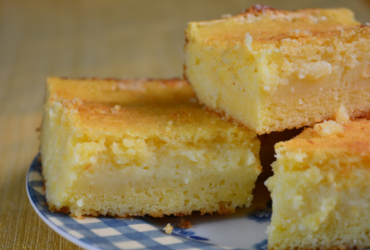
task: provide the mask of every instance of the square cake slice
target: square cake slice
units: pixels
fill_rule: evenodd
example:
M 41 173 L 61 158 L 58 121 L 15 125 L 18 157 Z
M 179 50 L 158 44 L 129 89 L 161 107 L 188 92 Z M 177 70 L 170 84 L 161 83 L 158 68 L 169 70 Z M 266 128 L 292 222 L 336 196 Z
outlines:
M 370 120 L 358 120 L 341 125 L 333 121 L 330 121 L 315 125 L 313 129 L 307 129 L 294 139 L 276 144 L 277 161 L 273 165 L 274 176 L 266 182 L 271 193 L 273 204 L 273 211 L 271 224 L 268 228 L 268 249 L 364 249 L 370 247 L 370 140 Z
M 149 215 L 159 217 L 166 215 L 187 215 L 195 211 L 203 213 L 232 213 L 237 206 L 249 206 L 252 199 L 252 193 L 257 177 L 261 171 L 258 155 L 260 144 L 255 133 L 244 127 L 227 121 L 212 113 L 205 110 L 197 103 L 190 85 L 182 80 L 142 80 L 84 79 L 76 80 L 49 78 L 47 85 L 47 96 L 45 104 L 41 138 L 42 172 L 45 179 L 47 201 L 51 210 L 71 213 L 74 216 L 86 215 L 135 216 Z
M 186 35 L 184 75 L 193 87 L 198 99 L 211 109 L 231 117 L 259 134 L 311 125 L 331 118 L 342 104 L 352 118 L 366 115 L 370 109 L 370 26 L 362 26 L 354 20 L 353 13 L 346 9 L 306 9 L 295 11 L 279 11 L 266 6 L 257 5 L 247 9 L 243 14 L 212 21 L 190 22 L 186 31 Z

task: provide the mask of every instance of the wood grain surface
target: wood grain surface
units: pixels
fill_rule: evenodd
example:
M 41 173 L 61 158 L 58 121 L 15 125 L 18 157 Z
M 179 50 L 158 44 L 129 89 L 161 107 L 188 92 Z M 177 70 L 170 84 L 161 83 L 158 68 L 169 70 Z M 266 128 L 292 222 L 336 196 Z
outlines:
M 169 0 L 135 1 L 112 0 L 100 1 L 43 1 L 0 1 L 0 224 L 0 249 L 79 249 L 51 230 L 34 212 L 27 198 L 25 187 L 25 177 L 31 161 L 38 151 L 39 143 L 36 128 L 40 125 L 45 82 L 47 76 L 88 77 L 149 77 L 162 78 L 182 76 L 184 29 L 188 21 L 213 19 L 227 13 L 236 14 L 255 2 L 247 0 L 240 1 L 234 0 L 223 1 L 217 0 L 183 0 L 173 1 Z M 370 21 L 370 6 L 368 2 L 359 0 L 346 1 L 342 0 L 309 0 L 295 1 L 283 0 L 277 1 L 269 0 L 263 2 L 279 9 L 292 9 L 310 7 L 347 7 L 352 9 L 360 22 Z

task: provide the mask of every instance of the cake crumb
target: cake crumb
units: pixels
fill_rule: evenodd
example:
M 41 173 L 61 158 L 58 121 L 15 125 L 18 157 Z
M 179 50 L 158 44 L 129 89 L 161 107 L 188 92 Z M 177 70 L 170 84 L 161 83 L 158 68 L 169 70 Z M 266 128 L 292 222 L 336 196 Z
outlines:
M 253 41 L 253 37 L 248 33 L 246 33 L 245 39 L 244 41 L 248 49 L 248 50 L 252 51 L 252 46 L 251 46 Z
M 77 216 L 77 219 L 84 220 L 84 218 L 81 214 L 80 216 Z
M 230 18 L 233 16 L 230 14 L 225 14 L 221 15 L 221 18 Z
M 346 109 L 342 103 L 341 105 L 338 109 L 335 114 L 335 118 L 336 122 L 342 124 L 348 122 L 350 119 L 349 115 Z
M 121 108 L 121 106 L 119 105 L 115 105 L 114 108 L 111 109 L 111 111 L 113 114 L 117 114 Z
M 163 228 L 163 230 L 164 230 L 166 234 L 171 234 L 173 230 L 173 228 L 169 222 L 166 226 L 166 227 Z
M 193 227 L 193 225 L 191 225 L 191 221 L 188 221 L 182 218 L 180 218 L 180 223 L 178 225 L 179 227 L 185 229 Z
M 79 199 L 78 199 L 76 203 L 78 207 L 82 207 L 84 204 L 83 199 L 81 198 Z
M 315 125 L 313 129 L 322 137 L 325 137 L 333 135 L 342 135 L 344 131 L 344 127 L 336 122 L 334 121 L 326 121 Z
M 83 103 L 81 99 L 76 97 L 72 100 L 72 103 L 78 105 L 76 106 L 81 106 Z

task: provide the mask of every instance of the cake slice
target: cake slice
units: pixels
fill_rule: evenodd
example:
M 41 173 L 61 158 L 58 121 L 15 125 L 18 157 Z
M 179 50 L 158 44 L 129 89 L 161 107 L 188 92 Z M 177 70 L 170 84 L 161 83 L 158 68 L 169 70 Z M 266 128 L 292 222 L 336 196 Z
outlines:
M 232 213 L 237 206 L 249 206 L 252 199 L 252 189 L 261 170 L 258 154 L 260 145 L 255 133 L 246 128 L 224 120 L 214 114 L 203 109 L 197 102 L 190 86 L 184 80 L 122 80 L 84 79 L 76 80 L 49 78 L 47 85 L 47 92 L 41 136 L 42 173 L 45 179 L 46 195 L 50 210 L 69 213 L 74 216 L 88 215 L 133 216 L 149 215 L 159 217 L 166 215 L 187 215 L 194 211 L 205 213 Z
M 306 130 L 301 134 L 290 141 L 278 143 L 276 147 L 277 159 L 273 166 L 274 176 L 267 181 L 267 185 L 271 193 L 273 204 L 273 211 L 271 224 L 268 228 L 268 249 L 362 249 L 370 247 L 370 131 L 370 120 L 358 120 L 341 125 L 333 121 L 324 122 Z
M 306 9 L 294 11 L 283 11 L 260 5 L 255 5 L 242 14 L 217 20 L 198 22 L 190 22 L 186 30 L 186 35 L 184 75 L 192 86 L 199 100 L 209 108 L 230 117 L 260 134 L 311 125 L 332 118 L 337 109 L 343 104 L 352 118 L 366 115 L 370 109 L 370 26 L 362 26 L 354 20 L 353 13 L 347 9 Z

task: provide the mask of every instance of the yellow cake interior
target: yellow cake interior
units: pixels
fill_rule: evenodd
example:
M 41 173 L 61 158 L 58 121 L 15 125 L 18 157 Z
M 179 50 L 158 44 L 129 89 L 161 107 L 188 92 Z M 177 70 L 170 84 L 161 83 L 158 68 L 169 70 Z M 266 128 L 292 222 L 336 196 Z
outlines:
M 45 104 L 41 138 L 42 172 L 46 182 L 46 197 L 51 210 L 69 212 L 74 216 L 91 215 L 131 216 L 148 214 L 152 216 L 174 215 L 187 215 L 193 211 L 227 213 L 232 213 L 237 206 L 250 206 L 254 184 L 261 169 L 258 154 L 260 145 L 255 133 L 241 126 L 225 121 L 218 116 L 203 109 L 195 100 L 193 91 L 184 80 L 145 81 L 85 79 L 74 80 L 50 78 L 47 85 L 47 100 Z
M 260 134 L 311 125 L 324 120 L 331 119 L 342 104 L 352 118 L 367 114 L 370 109 L 370 49 L 368 45 L 370 40 L 370 26 L 361 26 L 354 20 L 352 12 L 346 9 L 310 9 L 295 11 L 282 11 L 271 9 L 259 10 L 253 7 L 242 14 L 218 20 L 199 22 L 191 22 L 186 30 L 187 43 L 185 47 L 185 76 L 193 87 L 199 100 L 211 109 L 230 117 Z
M 370 196 L 370 120 L 358 120 L 341 125 L 334 122 L 327 122 L 318 127 L 306 129 L 302 134 L 287 142 L 278 143 L 275 148 L 277 153 L 277 160 L 273 165 L 274 176 L 267 181 L 267 186 L 271 192 L 273 203 L 273 211 L 271 224 L 268 228 L 268 249 L 362 249 L 370 246 L 370 216 L 369 212 Z M 319 133 L 324 129 L 327 133 Z

